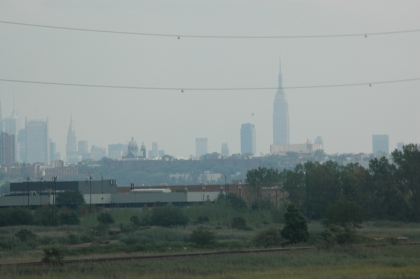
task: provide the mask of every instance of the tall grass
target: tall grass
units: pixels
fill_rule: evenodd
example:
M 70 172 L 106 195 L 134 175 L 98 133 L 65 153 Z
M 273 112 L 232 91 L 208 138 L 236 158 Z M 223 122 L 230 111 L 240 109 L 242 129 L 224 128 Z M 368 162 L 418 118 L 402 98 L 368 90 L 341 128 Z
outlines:
M 86 278 L 220 278 L 420 278 L 420 250 L 416 247 L 407 247 L 391 246 L 390 247 L 362 248 L 355 250 L 341 249 L 330 251 L 317 251 L 277 253 L 237 255 L 223 255 L 193 258 L 184 258 L 165 260 L 147 260 L 124 262 L 112 262 L 104 264 L 92 263 L 81 264 L 58 267 L 27 267 L 23 268 L 7 267 L 0 268 L 2 278 Z

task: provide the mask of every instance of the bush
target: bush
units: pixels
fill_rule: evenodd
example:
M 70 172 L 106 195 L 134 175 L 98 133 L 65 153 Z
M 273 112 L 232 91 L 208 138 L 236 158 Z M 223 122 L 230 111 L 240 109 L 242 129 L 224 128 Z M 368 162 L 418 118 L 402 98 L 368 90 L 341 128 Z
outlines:
M 306 242 L 308 240 L 309 236 L 306 219 L 300 210 L 293 204 L 289 204 L 287 208 L 287 212 L 286 212 L 284 217 L 285 221 L 285 225 L 281 232 L 281 234 L 284 238 L 289 240 L 292 243 Z
M 42 260 L 43 263 L 55 265 L 63 265 L 64 263 L 64 252 L 60 247 L 56 246 L 53 246 L 49 247 L 43 248 L 44 256 Z
M 201 224 L 208 223 L 210 220 L 208 216 L 201 215 L 199 217 L 198 215 L 196 222 L 194 223 L 198 224 Z
M 115 221 L 109 212 L 104 212 L 100 213 L 97 217 L 98 222 L 100 222 L 102 224 L 110 224 L 115 223 Z
M 257 247 L 273 247 L 282 245 L 283 239 L 278 229 L 274 227 L 270 227 L 261 231 L 254 237 L 253 241 Z
M 174 206 L 170 203 L 169 203 L 162 207 L 155 207 L 152 211 L 150 220 L 150 224 L 153 225 L 165 227 L 178 226 L 186 226 L 188 223 L 188 219 L 184 214 L 180 208 Z
M 232 228 L 237 229 L 246 229 L 247 227 L 246 220 L 242 217 L 234 217 L 232 220 L 231 224 Z
M 30 225 L 34 222 L 34 218 L 31 212 L 25 208 L 3 208 L 5 209 L 0 209 L 0 226 L 9 226 L 26 225 Z
M 65 225 L 78 225 L 80 222 L 79 218 L 76 212 L 72 211 L 67 211 L 69 212 L 61 212 L 58 217 L 59 217 L 60 224 Z
M 21 229 L 14 235 L 18 238 L 23 242 L 28 242 L 30 240 L 35 240 L 36 236 L 33 232 L 27 229 Z
M 190 236 L 189 241 L 193 243 L 197 246 L 200 247 L 209 246 L 215 243 L 215 233 L 203 228 L 200 228 L 196 230 L 193 230 L 192 234 Z

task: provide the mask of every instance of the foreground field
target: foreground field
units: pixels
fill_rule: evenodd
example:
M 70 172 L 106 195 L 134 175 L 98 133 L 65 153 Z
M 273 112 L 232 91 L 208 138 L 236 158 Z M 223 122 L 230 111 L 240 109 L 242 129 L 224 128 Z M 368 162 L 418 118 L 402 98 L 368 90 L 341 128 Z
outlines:
M 45 266 L 16 268 L 18 267 L 0 267 L 1 278 L 129 278 L 255 278 L 420 278 L 420 250 L 418 246 L 381 246 L 376 248 L 356 247 L 342 247 L 327 251 L 313 250 L 305 252 L 292 252 L 240 255 L 230 255 L 164 260 L 149 260 L 95 264 L 89 263 L 51 267 Z

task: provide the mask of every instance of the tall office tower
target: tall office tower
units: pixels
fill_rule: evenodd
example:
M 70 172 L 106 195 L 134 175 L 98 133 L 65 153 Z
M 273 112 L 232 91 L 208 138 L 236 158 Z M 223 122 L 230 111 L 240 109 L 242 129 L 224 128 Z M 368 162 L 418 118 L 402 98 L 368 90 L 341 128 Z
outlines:
M 208 153 L 207 151 L 208 139 L 206 138 L 196 138 L 195 142 L 196 152 L 196 157 L 199 157 Z
M 10 135 L 15 135 L 15 158 L 19 158 L 20 150 L 19 144 L 17 141 L 17 121 L 19 114 L 14 105 L 14 106 L 11 110 L 8 117 L 6 117 L 3 121 L 3 131 Z
M 120 143 L 116 144 L 108 144 L 108 157 L 112 159 L 116 159 L 116 160 L 120 159 L 127 154 L 127 152 L 129 147 L 127 144 L 123 144 Z M 86 152 L 87 150 L 87 145 L 86 147 Z M 79 148 L 79 153 L 80 151 L 80 146 Z M 81 143 L 80 141 L 79 144 Z
M 20 129 L 17 134 L 17 143 L 16 148 L 20 149 L 19 150 L 19 157 L 15 157 L 21 162 L 26 162 L 26 130 L 24 129 Z
M 372 138 L 372 149 L 374 154 L 377 153 L 382 153 L 389 154 L 389 136 L 387 135 L 373 135 Z
M 246 153 L 256 154 L 256 138 L 255 127 L 253 124 L 247 123 L 246 124 L 242 124 L 240 133 L 241 137 L 241 154 L 248 154 Z
M 49 142 L 49 146 L 50 158 L 50 162 L 56 161 L 55 154 L 56 156 L 56 143 L 54 142 L 50 139 Z
M 15 135 L 10 135 L 6 133 L 2 132 L 0 135 L 0 164 L 3 166 L 8 166 L 12 165 L 15 161 Z
M 317 136 L 314 142 L 314 144 L 322 146 L 321 147 L 321 149 L 325 149 L 324 148 L 323 140 L 321 136 Z
M 0 133 L 4 131 L 3 126 L 2 112 L 1 109 L 1 100 L 0 103 Z
M 227 143 L 222 143 L 221 151 L 221 155 L 226 156 L 226 157 L 229 156 L 229 148 Z
M 144 141 L 141 146 L 141 151 L 143 159 L 144 158 L 146 158 L 146 148 L 144 144 Z
M 278 78 L 278 88 L 275 97 L 273 108 L 273 144 L 278 144 L 280 141 L 284 145 L 289 144 L 289 123 L 288 104 L 285 93 L 283 89 L 283 83 L 282 81 L 281 66 Z
M 44 121 L 40 120 L 32 120 L 28 121 L 25 117 L 25 132 L 26 154 L 26 158 L 25 162 L 30 164 L 39 162 L 49 164 L 49 137 L 48 122 L 48 118 Z
M 88 147 L 88 141 L 86 140 L 80 140 L 78 143 L 78 152 L 82 159 L 89 159 L 91 158 Z M 124 149 L 125 151 L 126 149 L 126 144 Z
M 157 142 L 153 142 L 152 145 L 152 150 L 149 150 L 148 155 L 149 158 L 157 158 L 159 154 L 158 153 L 158 146 Z
M 102 159 L 104 157 L 106 157 L 106 149 L 101 147 L 97 147 L 93 145 L 92 144 L 90 154 L 92 159 L 96 161 L 98 161 Z
M 77 150 L 77 143 L 76 139 L 75 128 L 72 121 L 72 117 L 71 116 L 70 124 L 68 130 L 67 138 L 66 151 L 66 162 L 72 164 L 79 162 L 79 158 Z
M 404 142 L 398 142 L 397 145 L 397 150 L 399 151 L 403 151 Z

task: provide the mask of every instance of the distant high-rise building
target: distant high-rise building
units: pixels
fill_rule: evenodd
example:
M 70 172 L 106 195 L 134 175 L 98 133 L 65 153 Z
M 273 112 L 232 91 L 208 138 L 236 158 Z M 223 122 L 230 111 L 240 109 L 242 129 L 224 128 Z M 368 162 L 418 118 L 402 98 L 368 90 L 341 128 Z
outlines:
M 282 81 L 281 66 L 278 78 L 278 88 L 275 97 L 273 108 L 273 144 L 277 144 L 280 142 L 285 145 L 289 144 L 289 123 L 288 104 L 285 93 L 283 89 L 283 83 Z
M 3 123 L 3 131 L 10 135 L 14 135 L 15 137 L 15 158 L 18 159 L 19 157 L 20 152 L 20 148 L 19 144 L 17 140 L 17 129 L 18 129 L 17 125 L 17 121 L 19 114 L 19 113 L 16 109 L 15 104 L 14 106 L 11 110 L 8 117 L 4 118 Z
M 91 158 L 89 151 L 88 145 L 88 141 L 86 140 L 82 140 L 78 141 L 78 153 L 82 160 L 89 159 Z
M 196 138 L 195 142 L 196 152 L 196 157 L 200 157 L 208 153 L 207 151 L 208 139 L 206 138 Z
M 49 144 L 50 160 L 50 162 L 52 162 L 56 160 L 55 156 L 56 154 L 56 143 L 54 142 L 50 139 Z
M 143 158 L 146 158 L 146 148 L 144 144 L 144 141 L 141 146 L 141 151 Z
M 256 154 L 256 136 L 255 127 L 253 124 L 247 123 L 246 124 L 242 124 L 240 132 L 241 138 L 241 154 L 245 154 L 249 153 L 252 154 Z
M 148 155 L 149 158 L 157 158 L 159 156 L 158 151 L 158 146 L 157 142 L 153 142 L 152 144 L 152 148 L 153 149 L 149 150 Z
M 0 103 L 0 133 L 4 131 L 3 122 L 2 114 L 1 105 L 1 100 Z
M 28 121 L 25 117 L 25 131 L 26 153 L 26 158 L 25 162 L 30 164 L 38 162 L 49 164 L 49 138 L 48 121 L 48 117 L 46 121 L 38 120 L 32 120 Z
M 9 135 L 6 133 L 2 132 L 0 135 L 0 164 L 3 166 L 8 166 L 12 165 L 15 161 L 15 135 Z
M 165 154 L 164 150 L 160 150 L 158 151 L 158 155 L 161 159 Z
M 66 162 L 72 164 L 77 163 L 79 160 L 79 155 L 77 151 L 77 143 L 75 129 L 74 125 L 71 118 L 67 136 L 66 153 Z
M 372 138 L 372 149 L 374 154 L 377 153 L 382 153 L 389 154 L 389 136 L 387 135 L 373 135 Z
M 225 156 L 229 156 L 229 148 L 227 143 L 222 143 L 221 151 L 221 155 Z
M 397 150 L 399 151 L 403 151 L 404 142 L 398 142 L 397 145 Z
M 323 140 L 321 136 L 317 136 L 314 142 L 315 145 L 320 145 L 322 150 L 323 148 L 324 150 L 324 147 Z
M 120 144 L 109 144 L 108 147 L 108 157 L 112 159 L 120 159 L 124 156 L 126 155 L 128 149 L 128 145 L 119 143 Z
M 98 161 L 102 159 L 104 157 L 106 157 L 106 149 L 101 147 L 97 147 L 93 145 L 92 144 L 90 155 L 91 153 L 91 158 L 96 161 Z
M 17 138 L 17 143 L 16 148 L 20 149 L 19 150 L 19 157 L 17 157 L 17 160 L 19 160 L 22 162 L 26 162 L 26 131 L 25 129 L 21 129 L 18 131 Z

